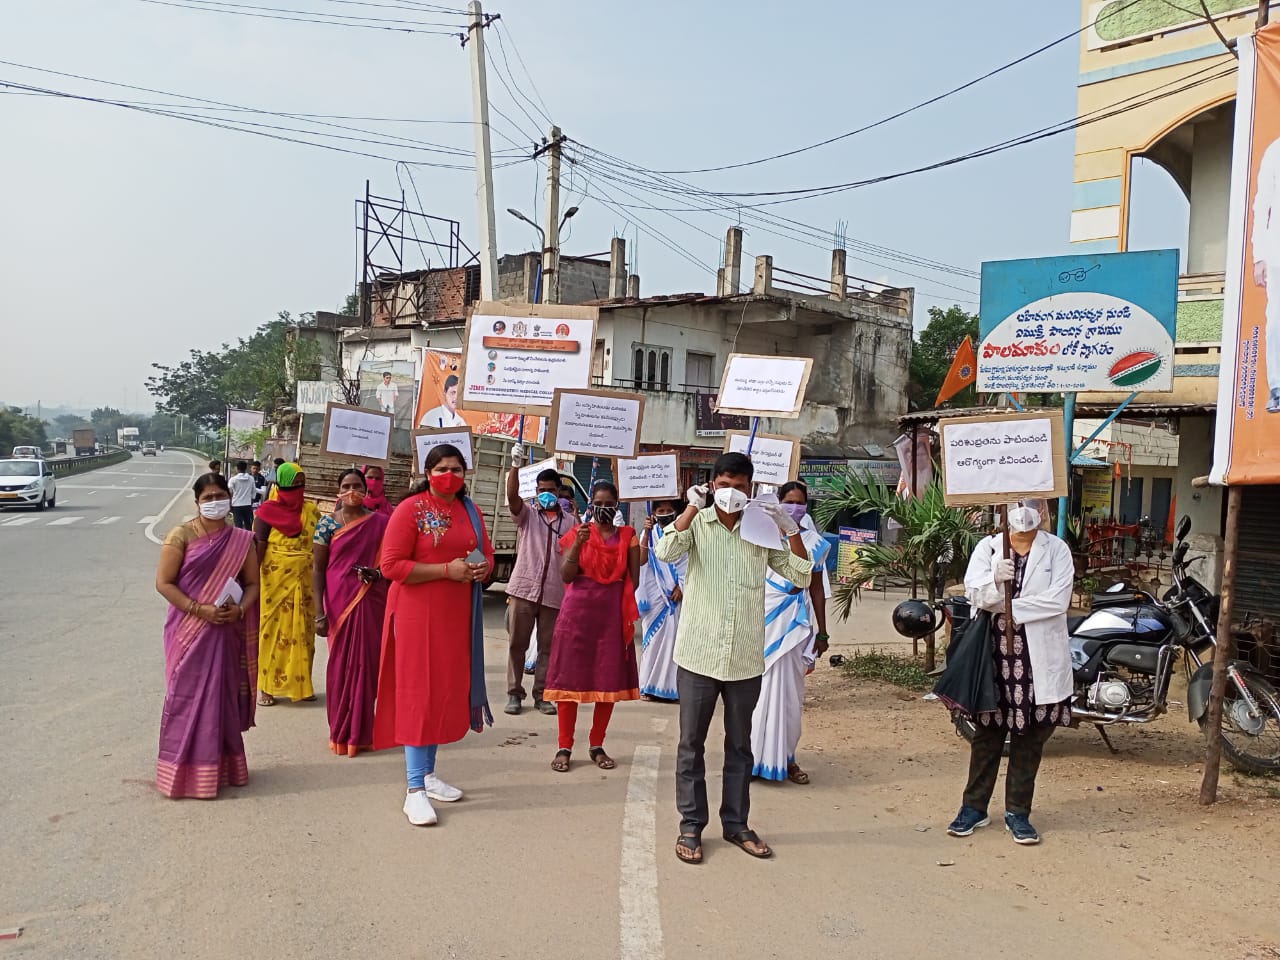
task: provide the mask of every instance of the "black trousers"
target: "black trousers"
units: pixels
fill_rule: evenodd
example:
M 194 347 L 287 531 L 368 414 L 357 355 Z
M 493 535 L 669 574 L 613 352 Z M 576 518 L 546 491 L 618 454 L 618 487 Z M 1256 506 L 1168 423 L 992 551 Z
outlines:
M 253 508 L 251 504 L 247 506 L 232 506 L 232 512 L 235 526 L 244 529 L 252 529 L 253 523 Z
M 760 676 L 740 681 L 723 681 L 677 668 L 677 688 L 679 699 L 680 736 L 676 766 L 676 800 L 681 819 L 681 833 L 700 835 L 709 822 L 705 762 L 705 744 L 718 698 L 724 702 L 724 760 L 720 817 L 725 833 L 737 833 L 747 829 L 750 805 L 749 790 L 754 761 L 751 749 L 752 715 L 759 696 L 762 680 Z
M 1010 736 L 1010 753 L 1006 775 L 1006 789 L 1005 808 L 1008 813 L 1030 815 L 1035 787 L 1035 781 L 1045 745 L 1056 728 L 1053 724 L 1031 726 L 1023 733 Z M 972 745 L 968 780 L 962 802 L 967 806 L 983 811 L 987 811 L 999 772 L 1007 730 L 1000 726 L 979 724 Z

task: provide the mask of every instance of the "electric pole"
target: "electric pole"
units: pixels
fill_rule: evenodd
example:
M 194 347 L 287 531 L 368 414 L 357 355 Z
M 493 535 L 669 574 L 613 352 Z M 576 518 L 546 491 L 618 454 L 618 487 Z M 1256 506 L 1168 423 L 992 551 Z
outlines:
M 1257 29 L 1261 29 L 1269 24 L 1269 12 L 1270 0 L 1259 0 L 1257 19 L 1256 23 Z
M 479 255 L 481 279 L 481 299 L 496 300 L 497 259 L 495 243 L 496 225 L 493 186 L 493 173 L 484 40 L 483 31 L 490 21 L 484 16 L 480 0 L 471 0 L 467 8 L 472 19 L 468 29 L 471 70 L 477 186 L 476 190 L 479 219 Z
M 559 285 L 560 173 L 563 135 L 559 126 L 550 127 L 550 138 L 547 144 L 535 151 L 535 158 L 545 152 L 549 155 L 545 246 L 542 258 L 542 277 L 543 302 L 552 303 L 559 302 Z

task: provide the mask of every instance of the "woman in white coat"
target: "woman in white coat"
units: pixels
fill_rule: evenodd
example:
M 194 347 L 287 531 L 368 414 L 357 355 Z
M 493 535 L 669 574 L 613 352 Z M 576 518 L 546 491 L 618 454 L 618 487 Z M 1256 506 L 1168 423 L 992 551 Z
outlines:
M 972 606 L 994 613 L 991 622 L 997 710 L 976 716 L 968 779 L 960 812 L 948 828 L 949 835 L 963 837 L 990 823 L 987 810 L 997 778 L 1006 737 L 1011 742 L 1006 780 L 1005 824 L 1018 844 L 1037 844 L 1041 839 L 1029 819 L 1037 774 L 1045 744 L 1056 727 L 1071 724 L 1070 700 L 1073 688 L 1066 615 L 1071 601 L 1075 573 L 1072 555 L 1065 542 L 1047 531 L 1049 512 L 1045 500 L 1026 499 L 1007 506 L 1012 558 L 1004 559 L 1000 534 L 983 539 L 973 551 L 965 576 L 966 593 Z M 1004 608 L 1006 590 L 1011 591 L 1014 629 L 1012 640 L 1006 638 Z

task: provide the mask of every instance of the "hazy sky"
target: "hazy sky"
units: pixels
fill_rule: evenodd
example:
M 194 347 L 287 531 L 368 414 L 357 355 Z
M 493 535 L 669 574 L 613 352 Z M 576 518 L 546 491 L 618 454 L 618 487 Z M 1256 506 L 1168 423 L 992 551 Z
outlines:
M 400 193 L 394 164 L 97 104 L 0 92 L 0 178 L 6 192 L 0 240 L 5 346 L 0 352 L 0 400 L 23 404 L 151 407 L 143 385 L 151 366 L 245 335 L 281 310 L 335 309 L 352 288 L 357 268 L 353 205 L 367 178 L 385 196 Z M 643 4 L 494 0 L 515 81 L 532 94 L 517 49 L 552 117 L 577 141 L 647 168 L 681 170 L 756 159 L 842 133 L 940 92 L 1079 27 L 1079 4 L 992 0 L 980 3 L 700 2 L 649 0 Z M 334 122 L 471 150 L 468 55 L 454 38 L 247 18 L 132 0 L 7 0 L 0 60 L 268 110 L 454 123 Z M 1067 135 L 936 172 L 769 209 L 830 233 L 844 220 L 850 237 L 975 270 L 982 260 L 1067 253 L 1073 138 Z M 963 153 L 1075 115 L 1078 42 L 1073 40 L 961 95 L 865 134 L 788 159 L 735 171 L 682 177 L 703 187 L 729 191 L 781 190 L 876 176 Z M 581 206 L 563 249 L 568 255 L 607 251 L 611 235 L 638 236 L 643 294 L 713 289 L 722 235 L 733 219 L 725 214 L 636 212 L 643 226 L 601 201 L 634 203 L 621 185 L 566 165 L 567 204 Z M 533 248 L 535 233 L 504 212 L 511 205 L 542 221 L 544 167 L 525 161 L 496 174 L 499 252 Z M 977 281 L 879 258 L 871 264 L 850 259 L 850 273 L 918 288 L 917 321 L 929 305 L 956 302 L 976 311 Z M 474 172 L 417 167 L 414 175 L 427 211 L 462 222 L 463 239 L 475 244 Z M 236 0 L 264 7 L 454 23 L 460 18 L 407 9 L 406 0 L 380 0 L 382 7 L 318 0 Z M 545 122 L 530 105 L 528 118 L 490 71 L 495 133 L 495 151 L 545 134 Z M 101 97 L 173 104 L 178 100 L 0 64 L 0 80 Z M 748 229 L 747 254 L 772 253 L 776 265 L 820 277 L 829 273 L 829 252 Z M 397 159 L 469 164 L 469 158 L 332 139 L 333 143 Z M 712 271 L 695 266 L 644 232 L 646 227 L 685 248 Z M 1157 172 L 1146 186 L 1148 200 L 1175 196 Z M 223 113 L 242 121 L 301 127 L 299 120 Z M 674 205 L 640 193 L 645 205 Z M 490 51 L 503 62 L 492 28 Z

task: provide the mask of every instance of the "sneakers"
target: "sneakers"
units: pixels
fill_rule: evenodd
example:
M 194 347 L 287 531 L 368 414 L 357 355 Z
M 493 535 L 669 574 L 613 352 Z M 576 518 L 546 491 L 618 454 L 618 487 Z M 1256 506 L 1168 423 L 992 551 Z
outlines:
M 535 700 L 535 708 L 544 715 L 553 716 L 557 715 L 557 708 L 555 704 L 545 700 Z
M 409 791 L 406 796 L 403 811 L 410 823 L 416 826 L 433 825 L 437 823 L 437 815 L 425 791 Z
M 1029 821 L 1029 817 L 1025 814 L 1005 813 L 1005 827 L 1012 835 L 1015 842 L 1022 845 L 1035 845 L 1040 843 L 1041 839 L 1039 834 Z
M 990 824 L 990 819 L 987 813 L 963 804 L 959 812 L 947 829 L 948 835 L 956 837 L 967 837 L 973 834 L 976 829 L 984 827 Z
M 424 779 L 425 795 L 432 800 L 449 803 L 460 800 L 464 794 L 461 790 L 442 781 L 435 773 L 430 773 Z

